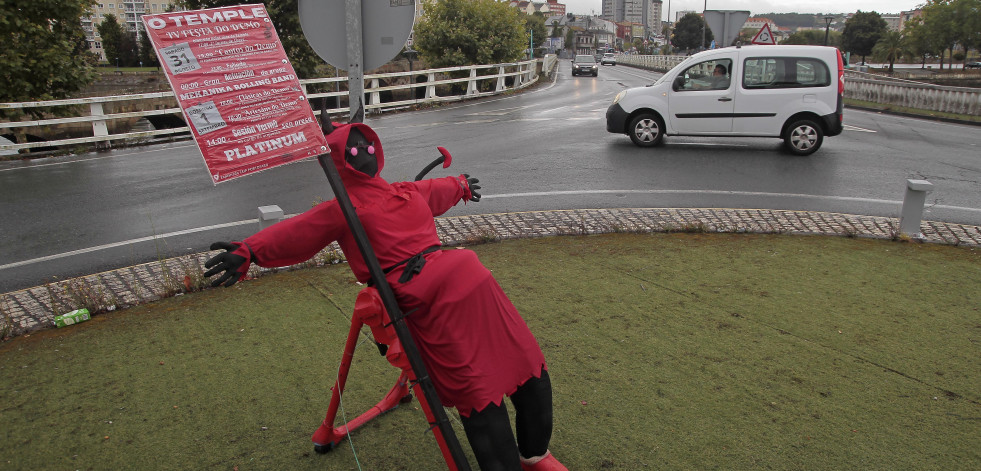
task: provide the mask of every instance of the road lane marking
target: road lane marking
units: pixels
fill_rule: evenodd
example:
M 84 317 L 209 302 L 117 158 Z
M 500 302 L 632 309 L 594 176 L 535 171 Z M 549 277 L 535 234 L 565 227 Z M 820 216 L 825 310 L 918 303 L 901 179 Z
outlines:
M 59 162 L 36 163 L 29 163 L 25 165 L 0 169 L 0 172 L 19 170 L 31 169 L 85 162 L 101 160 L 124 157 L 137 154 L 147 154 L 157 152 L 172 151 L 187 147 L 196 147 L 193 143 L 184 145 L 171 146 L 164 148 L 141 151 L 114 153 L 111 155 L 104 155 L 95 157 L 72 160 L 67 160 Z
M 166 238 L 211 230 L 237 226 L 248 224 L 258 224 L 258 218 L 254 219 L 233 222 L 201 227 L 167 233 L 159 235 L 139 238 L 107 244 L 41 257 L 23 261 L 0 265 L 0 270 L 38 263 L 53 260 L 70 256 L 78 255 L 137 243 L 157 240 Z
M 849 125 L 845 124 L 846 125 L 843 125 L 844 130 L 860 132 L 872 133 L 876 133 L 877 131 L 867 129 Z

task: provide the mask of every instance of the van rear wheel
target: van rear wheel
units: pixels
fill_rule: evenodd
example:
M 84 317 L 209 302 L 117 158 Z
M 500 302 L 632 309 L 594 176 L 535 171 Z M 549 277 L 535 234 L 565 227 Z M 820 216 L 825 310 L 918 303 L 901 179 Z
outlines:
M 823 141 L 823 133 L 819 124 L 809 119 L 802 119 L 794 122 L 786 128 L 784 139 L 786 147 L 790 152 L 796 155 L 803 156 L 810 155 L 819 149 Z
M 662 120 L 656 115 L 649 113 L 642 113 L 631 120 L 628 130 L 628 134 L 635 145 L 642 147 L 650 147 L 658 145 L 663 141 L 664 131 L 664 125 Z

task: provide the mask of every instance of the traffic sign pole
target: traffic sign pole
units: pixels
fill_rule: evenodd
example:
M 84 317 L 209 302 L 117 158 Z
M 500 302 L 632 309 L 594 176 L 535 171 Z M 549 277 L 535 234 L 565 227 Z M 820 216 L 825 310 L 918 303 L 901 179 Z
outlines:
M 349 123 L 363 123 L 365 114 L 364 105 L 363 49 L 362 24 L 362 0 L 345 0 L 345 12 L 347 39 L 347 67 L 349 87 Z

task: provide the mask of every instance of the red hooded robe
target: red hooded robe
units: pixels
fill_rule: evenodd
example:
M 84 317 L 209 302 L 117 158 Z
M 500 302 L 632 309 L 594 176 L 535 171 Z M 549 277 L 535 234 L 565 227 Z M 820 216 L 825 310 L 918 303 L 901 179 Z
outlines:
M 499 405 L 504 395 L 509 395 L 531 377 L 539 377 L 546 364 L 537 342 L 515 308 L 491 274 L 470 250 L 452 249 L 427 253 L 423 270 L 406 283 L 397 282 L 405 265 L 398 266 L 386 275 L 401 309 L 408 314 L 406 321 L 428 369 L 436 389 L 445 407 L 455 407 L 465 416 L 492 403 Z M 384 165 L 383 149 L 377 136 L 367 124 L 340 125 L 327 137 L 332 157 L 382 268 L 392 267 L 439 243 L 434 219 L 461 201 L 467 201 L 471 196 L 465 176 L 449 177 L 391 184 L 378 176 Z M 336 239 L 346 256 L 351 269 L 359 281 L 368 282 L 370 275 L 336 199 L 322 203 L 302 214 L 273 225 L 244 240 L 255 256 L 253 262 L 265 267 L 285 266 L 306 261 Z M 356 127 L 374 146 L 379 169 L 375 177 L 371 177 L 352 168 L 345 159 L 345 146 L 352 127 Z

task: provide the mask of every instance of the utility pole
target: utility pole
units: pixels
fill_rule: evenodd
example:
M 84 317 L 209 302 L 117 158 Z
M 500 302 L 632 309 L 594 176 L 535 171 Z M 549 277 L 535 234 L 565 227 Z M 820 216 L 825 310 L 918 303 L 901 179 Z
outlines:
M 827 46 L 828 44 L 829 34 L 829 30 L 831 22 L 835 19 L 831 16 L 825 16 L 824 19 L 826 23 L 826 32 L 824 41 L 824 45 Z
M 700 50 L 705 48 L 706 34 L 705 11 L 707 11 L 707 0 L 704 0 L 703 10 L 703 14 L 702 16 L 703 20 L 702 29 L 702 39 L 699 48 Z

